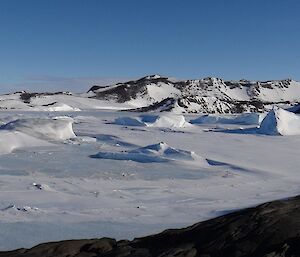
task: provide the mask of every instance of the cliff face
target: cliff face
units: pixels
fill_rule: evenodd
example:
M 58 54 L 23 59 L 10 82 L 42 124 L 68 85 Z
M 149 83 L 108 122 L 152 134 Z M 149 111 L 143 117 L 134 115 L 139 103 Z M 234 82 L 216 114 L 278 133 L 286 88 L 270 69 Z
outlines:
M 163 257 L 171 256 L 182 257 L 191 257 L 195 256 L 204 257 L 251 257 L 285 257 L 300 256 L 300 196 L 292 198 L 263 204 L 257 207 L 243 210 L 210 220 L 196 224 L 188 228 L 180 229 L 167 230 L 159 234 L 133 240 L 134 241 L 117 241 L 109 238 L 86 240 L 75 240 L 41 244 L 31 249 L 22 249 L 10 252 L 1 252 L 0 257 L 92 257 L 101 256 L 110 257 L 114 256 L 125 257 L 125 256 L 146 257 L 158 256 Z

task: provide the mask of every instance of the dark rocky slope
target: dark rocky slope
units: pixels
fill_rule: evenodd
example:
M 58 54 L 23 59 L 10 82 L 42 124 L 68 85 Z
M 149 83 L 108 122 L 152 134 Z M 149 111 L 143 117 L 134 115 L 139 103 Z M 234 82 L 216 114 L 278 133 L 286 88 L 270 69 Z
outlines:
M 247 209 L 233 213 L 207 221 L 199 223 L 187 228 L 179 229 L 167 230 L 159 234 L 133 240 L 133 241 L 117 241 L 108 238 L 87 240 L 75 240 L 41 244 L 28 250 L 22 249 L 10 252 L 1 252 L 0 257 L 93 257 L 100 256 L 111 257 L 115 256 L 122 257 L 128 256 L 143 257 L 157 256 L 164 257 L 169 257 L 173 256 L 182 257 L 191 257 L 195 256 L 204 257 L 275 257 L 293 257 L 300 256 L 300 195 L 294 198 L 266 203 L 254 208 Z

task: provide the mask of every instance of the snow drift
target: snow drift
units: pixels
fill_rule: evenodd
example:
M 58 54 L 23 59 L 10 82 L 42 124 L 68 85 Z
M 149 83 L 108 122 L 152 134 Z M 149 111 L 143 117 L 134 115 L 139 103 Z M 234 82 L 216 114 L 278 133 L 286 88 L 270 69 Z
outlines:
M 190 121 L 192 124 L 234 124 L 247 125 L 251 125 L 256 124 L 256 125 L 260 124 L 264 116 L 263 114 L 253 113 L 243 113 L 245 114 L 237 115 L 233 116 L 233 115 L 228 116 L 212 115 L 204 115 L 198 118 L 194 119 Z
M 137 162 L 145 163 L 156 162 L 181 161 L 195 161 L 203 167 L 208 167 L 209 165 L 206 159 L 198 155 L 192 151 L 188 151 L 174 148 L 170 146 L 164 142 L 159 143 L 150 145 L 133 150 L 116 153 L 106 152 L 100 152 L 97 154 L 90 157 L 95 158 L 105 159 L 122 160 L 129 160 Z
M 183 115 L 179 115 L 168 113 L 165 114 L 157 115 L 142 115 L 138 117 L 121 117 L 114 120 L 113 124 L 121 125 L 126 126 L 138 126 L 157 127 L 178 128 L 183 128 L 193 126 L 188 122 L 186 121 L 184 116 Z
M 157 116 L 157 117 L 153 123 L 147 123 L 147 126 L 152 127 L 159 127 L 176 128 L 183 128 L 193 126 L 188 122 L 186 121 L 184 116 L 183 115 L 165 114 L 163 115 Z
M 38 118 L 18 119 L 3 125 L 0 128 L 1 130 L 12 131 L 17 131 L 33 137 L 45 140 L 64 140 L 69 139 L 75 137 L 72 126 L 73 122 L 73 119 L 66 117 L 57 117 L 52 119 Z
M 51 145 L 46 141 L 42 140 L 28 135 L 21 132 L 15 131 L 14 132 L 6 130 L 0 130 L 0 154 L 6 154 L 11 152 L 15 150 L 15 149 L 27 147 L 44 146 Z
M 300 135 L 300 117 L 293 113 L 280 108 L 275 108 L 269 112 L 262 122 L 259 129 L 258 128 L 258 132 L 262 134 L 273 135 L 283 135 L 281 136 L 290 135 Z

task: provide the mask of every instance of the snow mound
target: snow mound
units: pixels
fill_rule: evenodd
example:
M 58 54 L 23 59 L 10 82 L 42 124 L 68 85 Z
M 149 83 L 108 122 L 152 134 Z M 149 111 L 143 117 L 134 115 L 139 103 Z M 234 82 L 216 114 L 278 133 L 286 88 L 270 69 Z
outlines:
M 150 127 L 159 127 L 176 128 L 180 128 L 191 127 L 192 125 L 188 122 L 186 121 L 184 116 L 183 115 L 167 114 L 163 114 L 165 115 L 161 115 L 157 116 L 153 123 L 151 122 L 147 123 L 146 121 L 146 125 Z
M 259 129 L 258 128 L 258 132 L 262 134 L 273 135 L 283 135 L 281 136 L 290 135 L 300 135 L 300 117 L 293 113 L 280 108 L 275 108 L 269 112 L 262 122 Z
M 11 152 L 19 148 L 29 147 L 42 146 L 47 146 L 51 144 L 48 142 L 17 131 L 0 130 L 0 154 L 6 154 Z
M 121 117 L 114 120 L 113 124 L 121 125 L 126 126 L 138 126 L 157 127 L 178 128 L 183 128 L 192 126 L 193 125 L 186 121 L 184 116 L 183 115 L 179 115 L 173 114 L 167 113 L 169 114 L 153 115 L 142 115 L 138 117 Z
M 195 152 L 178 149 L 171 147 L 167 144 L 163 142 L 158 143 L 150 145 L 133 150 L 116 153 L 104 152 L 100 152 L 97 154 L 90 157 L 95 158 L 105 159 L 122 160 L 129 160 L 142 163 L 157 162 L 180 161 L 195 161 L 203 167 L 208 167 L 209 165 L 206 159 L 202 157 L 197 155 Z
M 36 138 L 46 140 L 64 140 L 76 137 L 73 131 L 72 125 L 73 123 L 73 119 L 66 117 L 57 117 L 52 119 L 38 118 L 18 119 L 1 126 L 0 129 L 8 131 L 17 131 Z
M 186 160 L 191 161 L 199 159 L 200 158 L 202 158 L 196 154 L 192 151 L 188 151 L 174 148 L 169 146 L 166 142 L 161 142 L 156 144 L 145 146 L 147 147 L 143 147 L 130 151 L 130 153 L 134 153 L 150 155 L 158 156 L 171 160 Z
M 256 125 L 260 124 L 264 116 L 263 114 L 253 113 L 244 113 L 244 114 L 232 116 L 233 115 L 228 116 L 214 115 L 204 115 L 196 119 L 189 121 L 193 124 L 232 124 L 251 125 L 256 124 Z

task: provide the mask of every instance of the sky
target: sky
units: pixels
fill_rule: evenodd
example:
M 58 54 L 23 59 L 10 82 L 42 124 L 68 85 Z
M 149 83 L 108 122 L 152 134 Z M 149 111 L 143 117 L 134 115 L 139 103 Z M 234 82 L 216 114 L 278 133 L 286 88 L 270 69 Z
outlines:
M 151 74 L 159 74 L 180 79 L 192 79 L 213 76 L 229 80 L 239 79 L 262 80 L 292 78 L 300 81 L 300 0 L 144 0 L 0 0 L 0 92 L 10 92 L 18 90 L 37 91 L 46 91 L 67 90 L 76 92 L 85 91 L 93 84 L 105 85 L 137 78 Z

